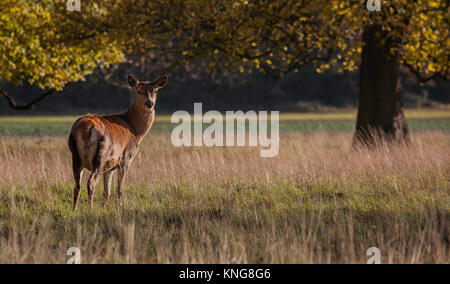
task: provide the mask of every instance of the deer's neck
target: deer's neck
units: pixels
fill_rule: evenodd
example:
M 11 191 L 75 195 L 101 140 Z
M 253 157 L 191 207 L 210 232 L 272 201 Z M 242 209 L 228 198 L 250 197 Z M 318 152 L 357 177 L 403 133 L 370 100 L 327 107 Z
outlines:
M 139 143 L 141 142 L 143 138 L 147 135 L 154 121 L 155 114 L 155 110 L 148 111 L 139 106 L 135 101 L 127 112 L 128 116 L 129 122 L 134 129 L 135 133 L 134 133 L 138 139 Z

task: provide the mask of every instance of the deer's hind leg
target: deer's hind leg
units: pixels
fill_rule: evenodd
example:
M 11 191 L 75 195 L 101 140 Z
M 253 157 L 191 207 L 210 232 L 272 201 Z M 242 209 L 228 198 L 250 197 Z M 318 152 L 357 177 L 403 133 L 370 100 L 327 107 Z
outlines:
M 94 207 L 93 206 L 93 203 L 95 188 L 96 185 L 100 179 L 101 175 L 101 173 L 99 169 L 95 169 L 91 174 L 88 181 L 88 200 L 90 208 Z
M 78 168 L 74 168 L 73 171 L 75 182 L 74 192 L 73 197 L 73 209 L 75 210 L 77 207 L 77 203 L 80 196 L 81 188 L 81 182 L 83 171 L 82 169 Z
M 105 152 L 104 137 L 99 140 L 97 149 L 96 153 L 92 162 L 92 169 L 91 174 L 88 181 L 88 200 L 90 208 L 92 208 L 93 204 L 94 194 L 96 185 L 100 179 L 102 175 L 105 162 L 105 156 L 104 158 Z
M 74 211 L 76 209 L 78 200 L 80 196 L 81 186 L 81 182 L 83 171 L 82 167 L 81 166 L 81 162 L 76 144 L 74 137 L 71 134 L 68 142 L 70 150 L 72 154 L 72 161 L 73 173 L 75 184 L 73 198 L 73 207 Z
M 103 196 L 104 202 L 106 205 L 106 203 L 109 199 L 111 191 L 111 187 L 113 179 L 114 171 L 108 171 L 110 172 L 106 172 L 103 174 L 104 182 L 104 191 Z

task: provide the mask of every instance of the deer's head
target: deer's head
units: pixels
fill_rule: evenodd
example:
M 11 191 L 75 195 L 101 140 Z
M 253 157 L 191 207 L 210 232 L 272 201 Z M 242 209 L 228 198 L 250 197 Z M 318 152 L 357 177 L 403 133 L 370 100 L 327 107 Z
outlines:
M 157 95 L 157 91 L 161 88 L 166 84 L 169 76 L 165 75 L 156 80 L 152 81 L 146 81 L 140 82 L 134 75 L 130 74 L 128 77 L 128 82 L 131 87 L 135 88 L 136 92 L 136 98 L 135 103 L 142 109 L 146 111 L 152 111 L 156 104 Z

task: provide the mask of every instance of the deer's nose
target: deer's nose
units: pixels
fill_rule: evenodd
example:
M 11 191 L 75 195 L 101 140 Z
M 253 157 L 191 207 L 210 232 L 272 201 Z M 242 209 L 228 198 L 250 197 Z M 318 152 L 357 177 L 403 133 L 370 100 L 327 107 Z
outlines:
M 154 104 L 152 101 L 147 101 L 146 103 L 145 101 L 145 106 L 148 108 L 153 108 Z

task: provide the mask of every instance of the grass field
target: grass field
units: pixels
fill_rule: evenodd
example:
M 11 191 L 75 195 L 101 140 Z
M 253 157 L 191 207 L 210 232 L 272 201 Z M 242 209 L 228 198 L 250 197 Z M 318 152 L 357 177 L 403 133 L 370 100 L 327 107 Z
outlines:
M 60 136 L 68 134 L 73 123 L 77 117 L 73 116 L 43 116 L 23 117 L 19 116 L 5 117 L 0 117 L 0 136 Z M 303 132 L 326 131 L 353 131 L 355 124 L 356 112 L 352 111 L 342 111 L 331 113 L 288 113 L 280 115 L 280 131 L 299 131 Z M 409 120 L 409 125 L 412 131 L 433 130 L 450 131 L 450 110 L 406 110 L 406 116 Z M 157 115 L 155 124 L 152 129 L 152 133 L 159 132 L 167 132 L 172 130 L 177 125 L 170 123 L 171 117 L 167 115 Z
M 427 112 L 409 111 L 412 141 L 410 146 L 383 146 L 371 151 L 364 149 L 354 150 L 351 146 L 354 113 L 341 113 L 321 116 L 316 114 L 291 114 L 281 116 L 280 154 L 275 158 L 261 158 L 257 148 L 231 147 L 176 148 L 171 145 L 168 118 L 162 117 L 144 141 L 127 180 L 126 199 L 121 202 L 114 197 L 104 206 L 101 200 L 103 190 L 101 182 L 97 187 L 93 210 L 88 209 L 86 187 L 83 187 L 79 210 L 74 212 L 71 207 L 73 188 L 70 157 L 65 136 L 74 118 L 44 117 L 37 118 L 15 117 L 0 118 L 0 236 L 0 263 L 65 263 L 67 247 L 80 247 L 82 263 L 366 263 L 366 250 L 374 246 L 380 248 L 383 263 L 450 263 L 450 117 L 448 112 Z

